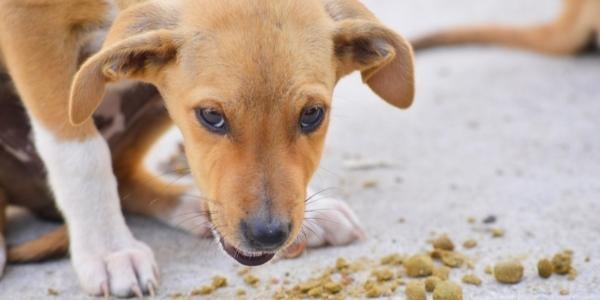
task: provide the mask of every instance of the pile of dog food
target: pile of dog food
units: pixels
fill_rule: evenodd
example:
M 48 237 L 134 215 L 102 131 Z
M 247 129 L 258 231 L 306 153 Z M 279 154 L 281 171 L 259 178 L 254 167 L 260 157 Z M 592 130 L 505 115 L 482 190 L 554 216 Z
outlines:
M 450 237 L 446 235 L 442 235 L 431 241 L 431 251 L 410 255 L 395 253 L 377 259 L 361 258 L 351 261 L 339 257 L 329 266 L 321 270 L 318 275 L 303 281 L 295 281 L 290 278 L 272 278 L 266 281 L 254 276 L 249 268 L 243 268 L 238 274 L 246 286 L 236 288 L 236 298 L 245 300 L 247 289 L 259 292 L 270 291 L 270 297 L 274 299 L 333 299 L 389 297 L 403 295 L 409 300 L 425 300 L 430 293 L 433 300 L 454 300 L 463 299 L 462 285 L 482 286 L 483 282 L 480 275 L 474 273 L 476 263 L 466 255 L 459 251 Z M 572 264 L 574 252 L 570 250 L 564 250 L 549 258 L 541 258 L 537 266 L 537 273 L 544 279 L 554 275 L 564 276 L 569 280 L 574 280 L 578 274 Z M 517 260 L 497 261 L 494 266 L 486 266 L 485 272 L 501 284 L 517 284 L 523 280 L 524 266 Z M 172 300 L 187 299 L 191 296 L 208 295 L 216 292 L 221 288 L 227 286 L 227 279 L 217 275 L 209 285 L 199 287 L 188 293 L 172 295 Z M 452 279 L 452 273 L 461 268 L 469 270 L 459 281 Z M 476 240 L 465 240 L 462 245 L 464 249 L 471 249 L 478 246 Z M 559 294 L 568 295 L 568 289 L 560 289 Z M 492 236 L 501 236 L 493 229 Z

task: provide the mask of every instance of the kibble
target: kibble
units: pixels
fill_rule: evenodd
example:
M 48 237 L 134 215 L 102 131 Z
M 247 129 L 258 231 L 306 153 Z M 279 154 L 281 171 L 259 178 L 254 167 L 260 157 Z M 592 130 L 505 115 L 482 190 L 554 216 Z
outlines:
M 486 265 L 484 269 L 484 272 L 487 274 L 492 275 L 493 273 L 493 267 L 490 265 Z
M 59 296 L 60 294 L 58 290 L 52 288 L 48 288 L 47 290 L 47 294 L 50 296 Z
M 411 277 L 422 277 L 431 275 L 433 270 L 433 262 L 429 256 L 425 255 L 416 255 L 409 258 L 404 264 L 407 274 Z
M 316 287 L 311 289 L 310 289 L 307 294 L 311 297 L 320 297 L 322 295 L 323 291 L 324 290 L 320 287 Z
M 394 274 L 389 268 L 380 268 L 373 271 L 372 274 L 377 280 L 381 282 L 384 281 L 388 281 L 392 279 Z
M 523 276 L 524 269 L 521 263 L 515 260 L 507 261 L 501 262 L 496 264 L 494 268 L 494 275 L 497 281 L 501 283 L 514 284 L 520 282 Z
M 409 300 L 426 300 L 426 292 L 425 287 L 423 283 L 418 281 L 412 281 L 406 284 L 405 291 L 406 299 Z
M 571 268 L 572 258 L 572 254 L 569 253 L 565 251 L 558 253 L 553 257 L 552 262 L 554 268 L 554 272 L 561 275 L 564 275 L 568 274 Z
M 425 288 L 427 292 L 432 292 L 434 291 L 436 286 L 442 281 L 439 277 L 435 276 L 429 276 L 425 281 Z
M 479 277 L 474 274 L 467 274 L 462 277 L 462 282 L 466 284 L 474 285 L 479 286 L 481 285 L 482 281 Z
M 342 290 L 343 286 L 341 284 L 332 282 L 329 282 L 324 285 L 324 289 L 328 292 L 334 294 L 338 293 Z
M 450 270 L 451 269 L 445 266 L 440 266 L 435 268 L 434 269 L 432 273 L 433 276 L 437 277 L 442 280 L 448 280 L 449 278 Z
M 205 295 L 211 294 L 215 289 L 214 287 L 210 285 L 205 285 L 207 286 L 203 286 L 192 291 L 191 294 L 192 296 Z
M 470 240 L 466 240 L 463 244 L 463 247 L 467 249 L 471 249 L 477 246 L 477 241 L 472 239 L 468 239 Z
M 260 280 L 259 278 L 251 274 L 245 274 L 243 278 L 244 282 L 249 285 L 255 287 L 257 287 Z
M 451 281 L 443 281 L 437 285 L 433 293 L 433 300 L 463 300 L 463 295 L 461 287 L 455 283 Z
M 226 278 L 222 276 L 214 276 L 212 279 L 212 287 L 216 289 L 219 288 L 226 286 L 227 286 L 227 278 Z
M 382 288 L 377 285 L 373 285 L 366 289 L 365 295 L 369 298 L 376 298 L 381 296 L 382 294 Z
M 495 228 L 491 230 L 491 233 L 493 238 L 499 238 L 504 236 L 505 234 L 505 230 L 500 228 Z
M 343 258 L 338 258 L 336 261 L 336 269 L 339 271 L 341 271 L 350 267 L 349 263 Z
M 453 268 L 457 268 L 463 265 L 464 261 L 464 258 L 459 254 L 455 252 L 451 252 L 445 251 L 441 253 L 441 259 L 444 264 L 449 267 Z
M 453 251 L 455 246 L 454 245 L 453 241 L 446 235 L 442 235 L 433 241 L 433 246 L 435 249 L 439 249 L 449 251 Z
M 395 253 L 397 254 L 392 254 L 385 256 L 381 258 L 380 263 L 384 265 L 400 265 L 402 264 L 404 259 L 402 255 Z
M 538 262 L 538 263 L 537 267 L 539 276 L 543 278 L 549 278 L 552 274 L 554 272 L 554 268 L 552 262 L 547 259 L 543 259 Z

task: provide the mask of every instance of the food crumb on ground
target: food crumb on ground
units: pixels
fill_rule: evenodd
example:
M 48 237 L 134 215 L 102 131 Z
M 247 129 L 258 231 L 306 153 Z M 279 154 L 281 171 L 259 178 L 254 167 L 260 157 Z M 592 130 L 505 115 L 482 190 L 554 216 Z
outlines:
M 433 276 L 437 277 L 442 280 L 446 280 L 449 279 L 449 276 L 451 269 L 445 266 L 434 267 L 432 274 Z
M 431 258 L 427 255 L 416 255 L 411 257 L 407 260 L 404 263 L 405 268 L 408 276 L 413 277 L 422 277 L 431 275 L 433 270 L 433 262 Z
M 369 189 L 374 188 L 378 186 L 378 182 L 374 180 L 366 180 L 368 181 L 364 181 L 362 185 L 364 187 L 362 188 Z
M 422 282 L 418 281 L 412 281 L 408 282 L 405 288 L 405 292 L 406 298 L 408 300 L 426 300 L 427 296 L 426 293 L 425 286 Z
M 436 286 L 442 281 L 439 277 L 435 276 L 430 276 L 426 278 L 425 283 L 425 288 L 427 292 L 432 292 L 434 291 Z
M 463 247 L 467 249 L 471 249 L 477 246 L 477 241 L 473 239 L 468 239 L 470 240 L 466 240 L 463 244 Z
M 499 238 L 504 236 L 505 234 L 505 230 L 500 228 L 495 228 L 491 229 L 492 238 Z
M 47 294 L 50 296 L 59 296 L 60 294 L 61 293 L 57 290 L 53 288 L 48 288 L 47 290 Z
M 393 271 L 391 269 L 387 268 L 379 268 L 371 272 L 371 274 L 379 281 L 388 281 L 392 279 L 394 275 Z
M 320 297 L 323 293 L 323 289 L 320 287 L 314 287 L 308 291 L 307 295 L 311 297 Z
M 457 268 L 462 266 L 464 262 L 464 257 L 458 253 L 454 252 L 445 251 L 441 253 L 441 260 L 444 264 L 445 265 L 452 268 Z
M 215 289 L 214 287 L 209 285 L 205 285 L 193 290 L 192 290 L 191 294 L 192 296 L 205 295 L 211 294 Z
M 554 272 L 554 268 L 552 263 L 550 260 L 546 259 L 540 259 L 537 266 L 538 270 L 538 275 L 543 278 L 549 278 L 552 274 Z
M 324 286 L 325 290 L 330 293 L 335 294 L 339 293 L 343 288 L 343 287 L 341 284 L 333 282 L 327 282 Z
M 443 281 L 437 285 L 433 293 L 433 300 L 462 300 L 463 298 L 462 288 L 457 284 L 451 281 Z
M 369 298 L 376 298 L 381 296 L 382 294 L 381 288 L 377 285 L 373 285 L 369 286 L 370 287 L 366 289 L 366 291 L 365 295 Z
M 227 278 L 226 278 L 222 276 L 214 276 L 212 279 L 212 287 L 216 288 L 215 289 L 227 286 Z
M 569 295 L 570 291 L 566 288 L 561 288 L 559 292 L 559 294 L 564 296 Z
M 553 257 L 552 261 L 554 268 L 554 272 L 561 275 L 565 275 L 568 274 L 571 268 L 572 258 L 572 252 L 567 251 L 563 251 L 558 253 Z
M 479 286 L 481 285 L 482 281 L 479 277 L 474 274 L 470 273 L 472 274 L 467 274 L 462 277 L 462 282 L 466 284 L 474 285 Z
M 403 256 L 397 253 L 393 254 L 390 254 L 385 256 L 380 259 L 380 263 L 384 265 L 400 265 L 402 264 L 404 259 Z
M 488 274 L 492 275 L 493 273 L 493 267 L 490 265 L 486 265 L 484 269 L 484 271 L 487 275 Z
M 455 246 L 454 245 L 453 241 L 450 239 L 448 235 L 444 234 L 435 239 L 432 244 L 433 244 L 434 249 L 438 249 L 450 251 L 453 251 Z
M 336 261 L 336 268 L 339 272 L 340 271 L 349 267 L 350 266 L 348 262 L 343 258 L 338 258 Z
M 257 287 L 260 281 L 261 280 L 257 277 L 251 274 L 245 274 L 243 278 L 244 282 L 249 285 L 255 287 Z
M 497 263 L 494 268 L 494 275 L 497 281 L 501 283 L 514 284 L 520 282 L 523 276 L 524 269 L 522 265 L 519 261 L 513 260 L 505 261 Z

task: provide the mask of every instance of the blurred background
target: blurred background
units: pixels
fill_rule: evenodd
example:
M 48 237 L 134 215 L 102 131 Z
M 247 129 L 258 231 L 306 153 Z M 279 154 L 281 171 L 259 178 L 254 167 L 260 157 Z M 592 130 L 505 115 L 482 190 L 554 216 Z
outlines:
M 331 127 L 321 168 L 313 181 L 317 189 L 331 188 L 327 195 L 345 198 L 364 224 L 368 237 L 365 241 L 345 247 L 312 249 L 294 260 L 280 260 L 250 271 L 262 281 L 257 288 L 249 287 L 237 273 L 241 269 L 210 240 L 201 240 L 153 221 L 134 217 L 129 219 L 135 234 L 154 249 L 163 273 L 159 299 L 188 294 L 194 289 L 208 283 L 214 275 L 226 275 L 231 285 L 212 294 L 212 298 L 231 298 L 239 287 L 245 290 L 247 299 L 268 299 L 287 279 L 292 284 L 311 278 L 343 256 L 350 261 L 365 257 L 376 260 L 390 253 L 409 255 L 431 250 L 429 240 L 441 234 L 450 236 L 461 252 L 473 261 L 473 268 L 463 267 L 452 271 L 451 279 L 458 283 L 465 273 L 476 273 L 483 281 L 482 286 L 462 285 L 465 299 L 548 299 L 558 297 L 561 290 L 568 290 L 567 299 L 597 299 L 600 282 L 600 137 L 600 56 L 594 55 L 551 57 L 525 51 L 495 47 L 464 46 L 431 50 L 416 55 L 417 96 L 413 107 L 405 111 L 395 109 L 376 97 L 355 75 L 342 81 L 336 90 Z M 552 19 L 559 11 L 560 0 L 462 0 L 446 1 L 364 0 L 365 4 L 384 22 L 408 38 L 453 25 L 485 23 L 532 24 Z M 74 272 L 67 259 L 37 265 L 9 266 L 0 284 L 0 299 L 41 299 L 53 288 L 61 299 L 82 299 Z M 544 281 L 537 274 L 536 265 L 539 258 L 549 257 L 565 249 L 573 250 L 573 264 L 578 274 L 573 281 L 558 275 Z M 484 269 L 500 260 L 515 258 L 525 266 L 525 275 L 520 284 L 500 285 Z M 40 222 L 34 229 L 24 215 L 10 222 L 11 242 L 27 239 L 53 225 Z M 147 162 L 155 167 L 175 152 L 179 134 L 173 130 Z M 469 239 L 475 239 L 478 245 L 472 249 L 463 249 L 462 242 Z M 401 287 L 391 298 L 403 298 Z M 504 231 L 502 237 L 493 237 L 492 231 Z

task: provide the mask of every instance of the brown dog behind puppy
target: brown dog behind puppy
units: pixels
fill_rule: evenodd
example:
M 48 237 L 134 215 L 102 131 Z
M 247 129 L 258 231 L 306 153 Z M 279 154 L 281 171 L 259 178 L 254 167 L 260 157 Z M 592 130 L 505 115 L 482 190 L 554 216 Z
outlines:
M 412 40 L 411 42 L 415 50 L 419 50 L 442 46 L 465 44 L 486 44 L 506 46 L 526 49 L 553 55 L 573 55 L 585 49 L 592 43 L 596 43 L 596 46 L 600 47 L 600 1 L 594 0 L 563 0 L 560 16 L 549 23 L 522 27 L 512 26 L 492 25 L 468 26 L 443 30 L 422 36 Z

